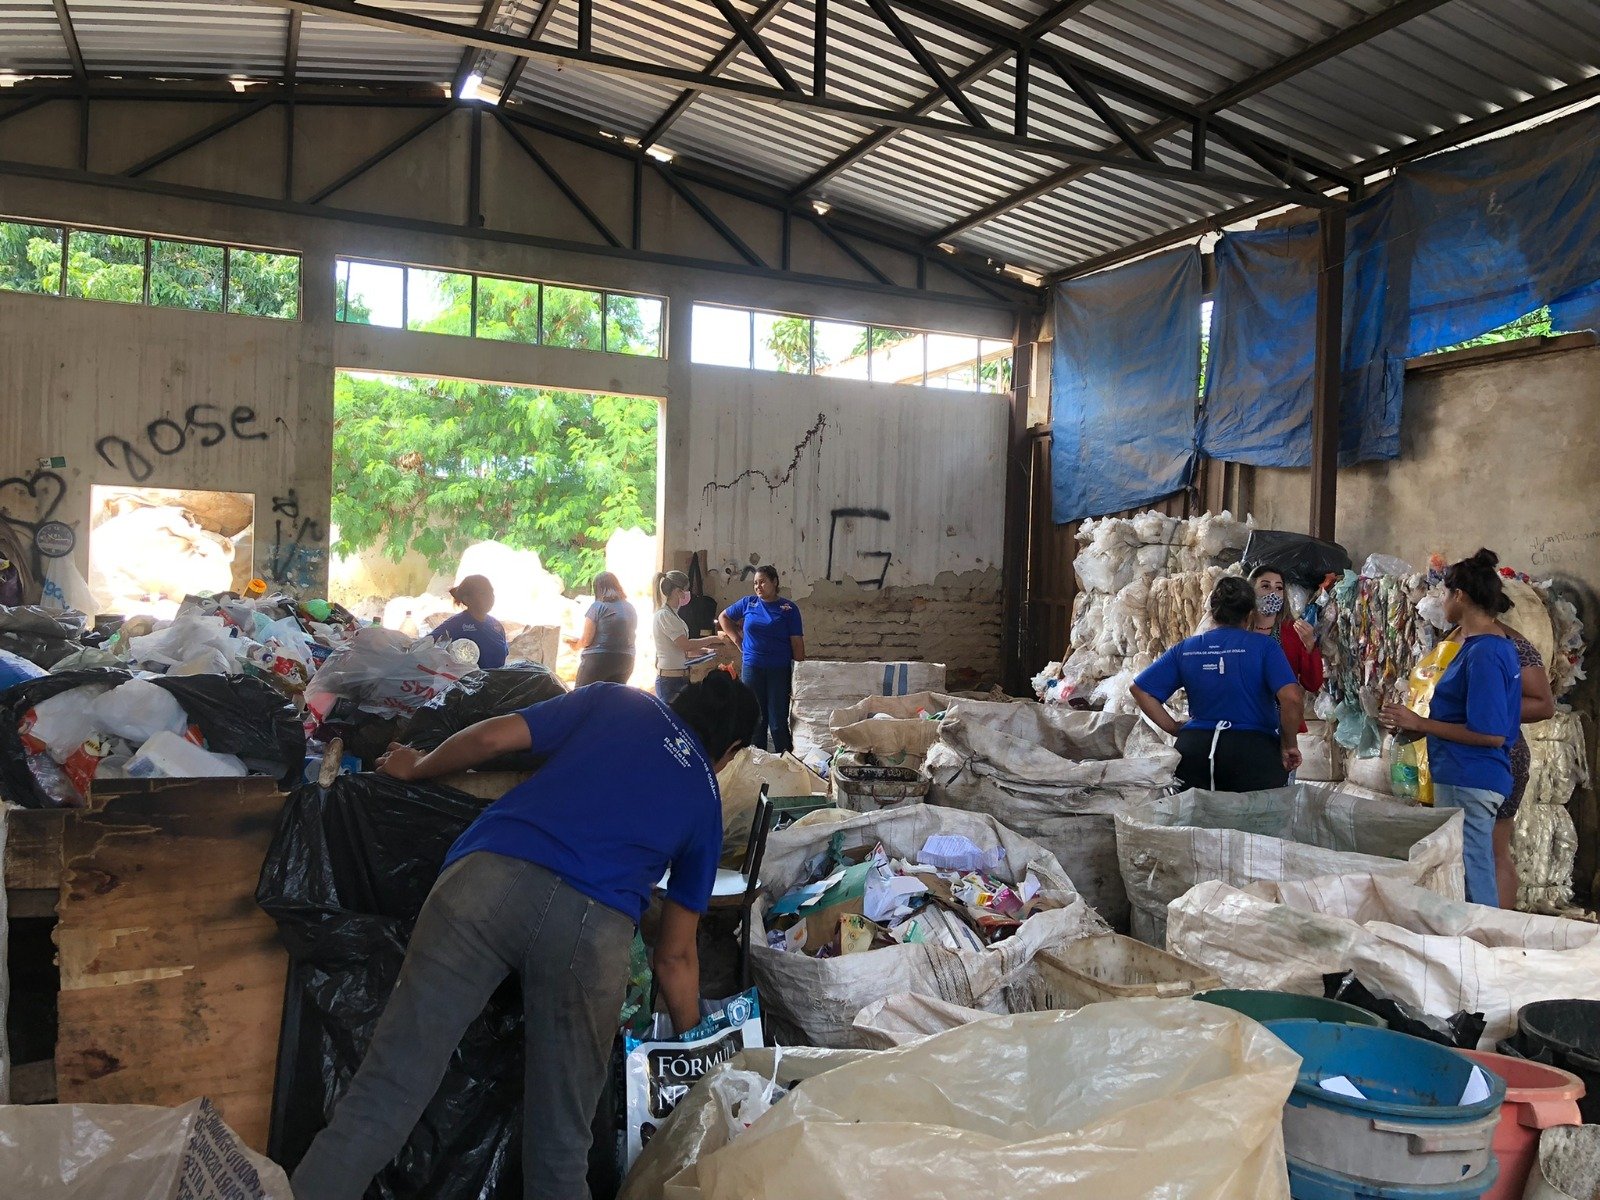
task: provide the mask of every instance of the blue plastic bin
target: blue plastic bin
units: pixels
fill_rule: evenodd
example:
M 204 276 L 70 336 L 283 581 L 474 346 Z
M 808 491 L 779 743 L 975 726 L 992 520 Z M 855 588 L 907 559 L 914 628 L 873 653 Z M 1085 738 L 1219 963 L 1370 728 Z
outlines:
M 1351 1178 L 1335 1172 L 1318 1169 L 1291 1159 L 1288 1168 L 1291 1200 L 1479 1200 L 1494 1184 L 1498 1176 L 1498 1169 L 1493 1159 L 1485 1171 L 1463 1182 L 1432 1186 L 1380 1185 Z
M 1449 1048 L 1386 1029 L 1300 1020 L 1266 1023 L 1268 1028 L 1302 1057 L 1299 1078 L 1284 1109 L 1284 1139 L 1287 1156 L 1303 1167 L 1366 1186 L 1373 1195 L 1405 1195 L 1394 1188 L 1481 1186 L 1478 1195 L 1493 1179 L 1479 1179 L 1493 1169 L 1492 1144 L 1505 1091 L 1504 1081 L 1487 1070 L 1488 1098 L 1465 1105 L 1460 1101 L 1476 1064 Z M 1362 1093 L 1361 1097 L 1347 1097 L 1323 1089 L 1321 1081 L 1343 1075 Z

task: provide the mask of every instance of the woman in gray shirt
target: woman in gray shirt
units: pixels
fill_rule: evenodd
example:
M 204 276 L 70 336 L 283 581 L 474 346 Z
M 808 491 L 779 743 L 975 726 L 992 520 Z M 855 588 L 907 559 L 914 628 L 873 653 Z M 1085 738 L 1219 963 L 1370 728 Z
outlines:
M 609 572 L 603 572 L 594 578 L 595 601 L 585 614 L 579 669 L 575 686 L 596 682 L 627 683 L 634 670 L 637 615 L 616 576 Z

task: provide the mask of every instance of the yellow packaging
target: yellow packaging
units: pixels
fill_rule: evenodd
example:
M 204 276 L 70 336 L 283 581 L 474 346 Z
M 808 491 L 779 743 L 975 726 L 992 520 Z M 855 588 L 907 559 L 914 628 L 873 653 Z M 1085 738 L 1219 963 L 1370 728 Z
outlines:
M 1433 787 L 1428 761 L 1426 738 L 1420 736 L 1396 746 L 1391 771 L 1391 785 L 1396 796 L 1428 805 L 1433 804 Z M 1460 649 L 1460 643 L 1451 640 L 1440 642 L 1419 661 L 1409 676 L 1406 706 L 1423 718 L 1428 716 L 1435 687 Z

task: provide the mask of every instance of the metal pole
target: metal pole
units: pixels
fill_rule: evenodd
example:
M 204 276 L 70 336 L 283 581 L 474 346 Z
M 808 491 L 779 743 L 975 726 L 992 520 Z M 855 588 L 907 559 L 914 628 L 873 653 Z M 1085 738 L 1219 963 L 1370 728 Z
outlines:
M 1324 212 L 1320 218 L 1321 251 L 1318 284 L 1315 353 L 1315 389 L 1312 422 L 1312 473 L 1309 530 L 1312 536 L 1331 541 L 1335 539 L 1342 374 L 1344 271 L 1346 231 L 1346 210 L 1342 207 Z

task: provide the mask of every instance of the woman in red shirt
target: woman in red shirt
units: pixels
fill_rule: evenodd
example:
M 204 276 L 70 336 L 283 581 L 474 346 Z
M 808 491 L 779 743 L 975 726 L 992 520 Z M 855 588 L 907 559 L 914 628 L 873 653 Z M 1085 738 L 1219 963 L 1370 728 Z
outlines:
M 1262 565 L 1254 570 L 1250 577 L 1256 591 L 1257 607 L 1250 627 L 1252 631 L 1270 635 L 1279 640 L 1290 665 L 1307 697 L 1309 711 L 1309 700 L 1324 684 L 1324 662 L 1316 644 L 1316 633 L 1310 624 L 1289 614 L 1285 580 L 1281 572 Z M 1299 731 L 1304 734 L 1308 729 L 1303 721 Z

